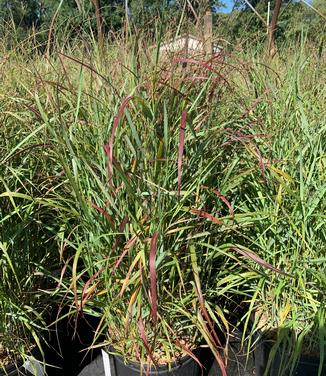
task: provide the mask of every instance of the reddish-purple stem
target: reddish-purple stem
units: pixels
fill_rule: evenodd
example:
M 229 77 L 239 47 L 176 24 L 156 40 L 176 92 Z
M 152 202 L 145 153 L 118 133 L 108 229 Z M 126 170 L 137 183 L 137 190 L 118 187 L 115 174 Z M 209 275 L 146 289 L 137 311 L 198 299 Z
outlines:
M 113 165 L 113 147 L 115 136 L 116 130 L 122 117 L 124 113 L 125 108 L 127 107 L 129 102 L 134 98 L 130 95 L 125 98 L 122 102 L 119 109 L 117 114 L 114 119 L 113 125 L 110 138 L 109 143 L 104 145 L 104 149 L 106 154 L 108 157 L 108 181 L 110 182 L 112 178 L 112 173 L 113 173 L 112 169 Z
M 113 269 L 113 274 L 119 266 L 122 261 L 124 257 L 129 251 L 138 239 L 137 235 L 133 235 L 131 239 L 130 238 L 124 247 L 123 251 L 120 256 Z
M 293 278 L 293 276 L 275 267 L 258 256 L 258 255 L 251 251 L 241 249 L 234 247 L 230 249 L 241 255 L 254 261 L 261 266 L 274 272 Z
M 216 224 L 221 225 L 222 223 L 222 222 L 211 214 L 206 212 L 206 211 L 201 210 L 193 208 L 189 210 L 191 213 L 196 214 L 200 217 L 205 218 L 211 221 Z
M 107 211 L 101 208 L 95 204 L 91 202 L 90 201 L 90 205 L 97 211 L 101 214 L 108 220 L 112 227 L 115 227 L 115 223 L 114 223 L 113 219 Z
M 203 187 L 203 188 L 211 190 L 225 205 L 229 208 L 229 212 L 232 217 L 233 219 L 234 217 L 234 211 L 232 206 L 225 196 L 221 194 L 218 190 L 209 188 L 210 187 L 204 186 Z
M 153 363 L 154 364 L 155 364 L 155 360 L 154 358 L 150 347 L 148 341 L 146 334 L 144 322 L 140 316 L 138 323 L 138 327 L 140 335 L 141 338 L 147 351 L 149 357 Z

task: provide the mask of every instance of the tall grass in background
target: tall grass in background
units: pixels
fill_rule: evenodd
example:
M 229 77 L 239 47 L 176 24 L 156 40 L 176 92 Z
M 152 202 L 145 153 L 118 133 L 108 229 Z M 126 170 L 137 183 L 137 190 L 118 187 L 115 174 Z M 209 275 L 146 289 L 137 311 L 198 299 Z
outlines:
M 202 292 L 206 308 L 216 325 L 225 335 L 225 349 L 235 325 L 244 329 L 244 344 L 248 349 L 254 342 L 252 326 L 260 327 L 262 322 L 278 333 L 276 345 L 290 352 L 292 366 L 302 350 L 319 353 L 322 363 L 325 344 L 325 228 L 325 87 L 321 84 L 325 78 L 325 60 L 304 40 L 300 47 L 284 46 L 272 64 L 253 51 L 226 52 L 207 63 L 201 57 L 186 61 L 169 57 L 157 59 L 156 51 L 146 48 L 146 38 L 140 34 L 128 41 L 117 39 L 100 54 L 92 38 L 55 44 L 48 59 L 26 43 L 9 53 L 4 47 L 0 68 L 3 84 L 0 95 L 2 109 L 0 177 L 1 245 L 2 293 L 8 304 L 3 307 L 0 326 L 6 334 L 16 318 L 7 314 L 17 304 L 10 300 L 12 286 L 19 286 L 24 296 L 41 297 L 44 286 L 33 279 L 59 268 L 63 271 L 50 291 L 71 307 L 71 315 L 83 310 L 103 318 L 100 331 L 109 333 L 109 343 L 125 354 L 132 352 L 134 346 L 142 348 L 144 342 L 135 321 L 127 319 L 142 312 L 145 323 L 152 321 L 153 305 L 151 295 L 141 288 L 143 280 L 150 291 L 152 274 L 148 262 L 153 236 L 159 232 L 156 244 L 158 293 L 162 298 L 156 310 L 163 319 L 159 320 L 157 339 L 148 334 L 150 343 L 164 350 L 167 361 L 179 350 L 176 344 L 181 334 L 194 344 L 209 336 L 204 322 L 199 320 L 198 309 Z M 30 328 L 42 310 L 28 308 L 30 303 L 21 305 Z M 119 336 L 122 315 L 133 341 L 123 342 Z M 146 361 L 146 353 L 139 357 Z
M 56 221 L 49 194 L 55 181 L 51 157 L 47 150 L 52 146 L 47 143 L 44 127 L 35 125 L 35 115 L 30 97 L 30 81 L 26 80 L 27 62 L 31 62 L 28 49 L 21 51 L 23 46 L 19 46 L 19 51 L 9 51 L 2 44 L 1 49 L 1 79 L 3 83 L 0 96 L 1 106 L 0 181 L 0 287 L 0 369 L 2 365 L 2 358 L 8 350 L 16 361 L 18 353 L 24 355 L 36 346 L 40 347 L 40 342 L 45 332 L 45 319 L 49 314 L 49 300 L 45 294 L 39 291 L 53 285 L 51 273 L 59 267 L 58 263 L 56 238 L 61 226 Z M 41 205 L 42 198 L 46 196 L 47 200 Z M 33 199 L 37 197 L 39 201 Z
M 321 365 L 324 361 L 325 347 L 325 256 L 326 252 L 325 201 L 326 188 L 325 153 L 326 128 L 325 91 L 321 78 L 325 73 L 324 63 L 317 50 L 307 53 L 307 46 L 303 43 L 292 58 L 287 62 L 282 54 L 272 67 L 274 71 L 263 68 L 255 69 L 255 73 L 250 78 L 250 83 L 255 89 L 260 97 L 253 112 L 260 125 L 261 132 L 269 136 L 269 140 L 260 147 L 261 157 L 262 177 L 267 182 L 262 186 L 253 180 L 250 185 L 251 196 L 240 210 L 247 211 L 263 211 L 269 214 L 267 219 L 260 222 L 251 237 L 250 247 L 255 249 L 267 261 L 279 268 L 288 272 L 292 277 L 280 278 L 275 274 L 259 281 L 259 287 L 251 304 L 256 306 L 257 318 L 272 331 L 276 331 L 276 343 L 272 351 L 272 356 L 279 346 L 284 351 L 281 369 L 287 372 L 292 369 L 302 351 L 307 355 L 319 354 Z M 263 171 L 270 172 L 270 176 L 263 176 Z

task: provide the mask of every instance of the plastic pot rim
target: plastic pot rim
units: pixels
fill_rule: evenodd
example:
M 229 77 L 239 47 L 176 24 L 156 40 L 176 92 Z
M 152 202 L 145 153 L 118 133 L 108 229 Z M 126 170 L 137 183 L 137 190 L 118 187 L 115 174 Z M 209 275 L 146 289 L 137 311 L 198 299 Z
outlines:
M 177 370 L 181 366 L 187 364 L 195 360 L 189 355 L 185 355 L 175 361 L 170 363 L 161 364 L 157 366 L 154 365 L 149 367 L 149 372 L 154 371 L 156 375 L 168 371 L 173 371 Z M 115 361 L 126 367 L 130 368 L 132 370 L 137 371 L 141 369 L 141 368 L 147 370 L 148 364 L 143 364 L 133 361 L 124 362 L 123 357 L 115 353 L 114 347 L 111 347 L 103 350 L 109 354 L 113 357 Z M 200 347 L 192 351 L 197 353 L 201 349 Z

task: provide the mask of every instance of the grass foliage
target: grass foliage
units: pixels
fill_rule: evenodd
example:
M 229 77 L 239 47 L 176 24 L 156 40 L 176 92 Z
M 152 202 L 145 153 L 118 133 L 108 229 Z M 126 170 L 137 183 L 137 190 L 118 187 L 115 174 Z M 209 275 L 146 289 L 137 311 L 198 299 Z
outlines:
M 301 352 L 318 353 L 322 364 L 325 348 L 325 270 L 326 230 L 325 226 L 326 166 L 325 152 L 326 118 L 325 60 L 322 53 L 302 39 L 300 46 L 284 46 L 272 63 L 254 51 L 237 49 L 222 53 L 212 59 L 158 56 L 156 49 L 145 48 L 146 37 L 139 35 L 128 40 L 118 39 L 100 52 L 92 39 L 56 45 L 49 57 L 39 54 L 30 40 L 9 51 L 1 45 L 0 75 L 3 83 L 0 93 L 1 108 L 0 181 L 0 273 L 1 281 L 0 342 L 7 348 L 17 348 L 17 337 L 34 341 L 40 336 L 49 296 L 71 307 L 71 315 L 85 311 L 102 318 L 96 334 L 105 333 L 108 339 L 103 345 L 111 345 L 128 359 L 146 362 L 170 361 L 204 342 L 211 347 L 222 370 L 229 340 L 235 327 L 243 329 L 243 344 L 249 351 L 255 342 L 255 333 L 263 321 L 267 330 L 276 332 L 276 347 L 285 348 L 294 364 Z

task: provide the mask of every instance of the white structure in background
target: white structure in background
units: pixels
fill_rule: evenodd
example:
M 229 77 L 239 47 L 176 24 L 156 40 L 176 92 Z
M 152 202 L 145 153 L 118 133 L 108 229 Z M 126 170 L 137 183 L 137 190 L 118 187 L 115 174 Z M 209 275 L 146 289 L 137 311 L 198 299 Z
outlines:
M 185 53 L 191 55 L 201 54 L 205 53 L 205 44 L 202 39 L 192 35 L 183 35 L 162 44 L 161 43 L 160 50 L 161 53 Z M 217 54 L 222 51 L 222 47 L 216 43 L 212 42 L 212 51 L 213 55 Z

